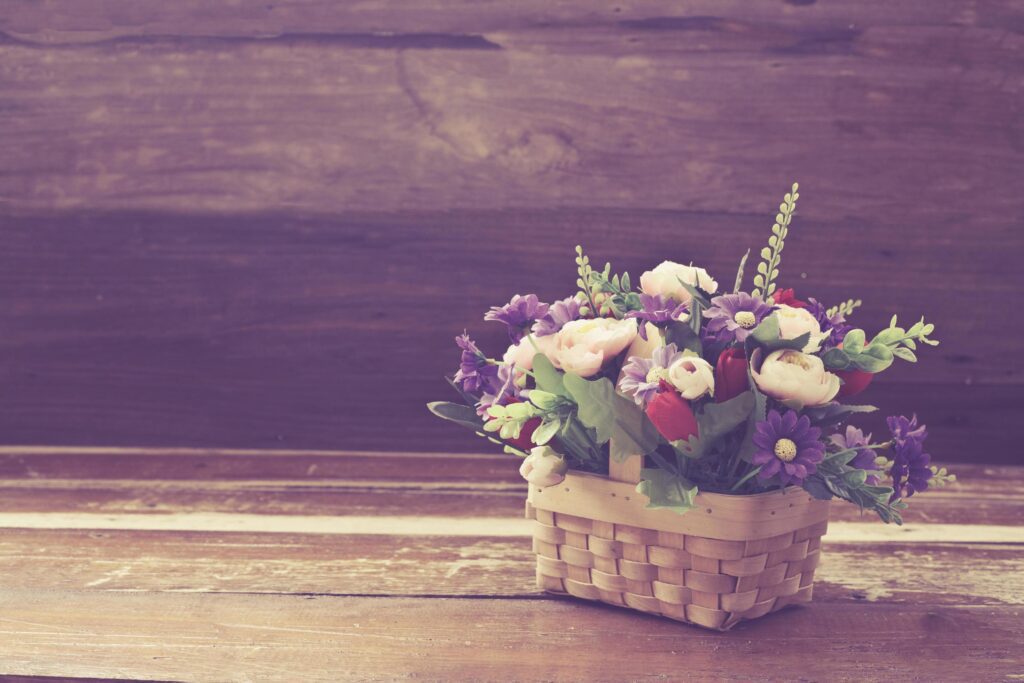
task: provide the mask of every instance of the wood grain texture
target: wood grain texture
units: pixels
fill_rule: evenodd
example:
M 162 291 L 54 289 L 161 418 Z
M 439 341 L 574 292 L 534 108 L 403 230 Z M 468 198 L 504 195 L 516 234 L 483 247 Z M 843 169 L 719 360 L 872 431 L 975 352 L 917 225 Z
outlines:
M 900 529 L 857 518 L 843 506 L 825 537 L 813 604 L 745 624 L 723 635 L 636 613 L 541 595 L 536 588 L 521 488 L 504 477 L 509 458 L 465 455 L 446 459 L 450 469 L 438 471 L 431 454 L 304 453 L 165 449 L 80 452 L 78 469 L 63 466 L 76 455 L 71 449 L 48 448 L 0 450 L 4 474 L 0 495 L 0 675 L 220 681 L 511 680 L 637 680 L 686 674 L 687 680 L 917 680 L 923 681 L 1006 680 L 1023 672 L 1024 469 L 965 465 L 959 485 L 915 499 L 916 520 Z
M 744 247 L 761 245 L 780 193 L 796 177 L 804 194 L 783 268 L 785 283 L 830 302 L 858 295 L 867 306 L 856 322 L 875 329 L 897 311 L 934 320 L 944 344 L 912 368 L 893 369 L 869 394 L 888 412 L 917 410 L 933 429 L 932 453 L 941 460 L 1017 461 L 1007 423 L 1024 401 L 1017 320 L 1004 309 L 1024 291 L 1017 260 L 1024 251 L 1019 225 L 1024 199 L 1011 182 L 1022 170 L 1021 102 L 1024 11 L 1017 2 L 870 2 L 851 7 L 796 2 L 596 3 L 419 3 L 241 2 L 213 9 L 205 4 L 94 0 L 40 4 L 13 0 L 0 6 L 0 237 L 0 377 L 0 433 L 11 443 L 473 450 L 480 444 L 427 416 L 421 404 L 446 393 L 439 376 L 455 367 L 451 338 L 465 327 L 499 353 L 503 334 L 478 322 L 485 308 L 534 285 L 549 300 L 572 288 L 571 247 L 576 243 L 636 274 L 666 257 L 704 263 L 727 282 Z
M 154 594 L 125 593 L 112 605 L 106 594 L 4 590 L 0 591 L 0 660 L 11 672 L 176 679 L 307 681 L 424 679 L 431 680 L 486 680 L 617 681 L 685 672 L 688 680 L 750 679 L 790 681 L 794 671 L 809 680 L 916 680 L 920 681 L 997 680 L 1021 672 L 1022 609 L 1007 607 L 932 607 L 884 606 L 868 613 L 857 605 L 787 610 L 720 635 L 617 609 L 555 600 L 494 600 Z M 643 654 L 642 666 L 621 653 Z M 865 656 L 882 652 L 899 652 L 899 657 Z M 811 647 L 819 656 L 806 656 Z

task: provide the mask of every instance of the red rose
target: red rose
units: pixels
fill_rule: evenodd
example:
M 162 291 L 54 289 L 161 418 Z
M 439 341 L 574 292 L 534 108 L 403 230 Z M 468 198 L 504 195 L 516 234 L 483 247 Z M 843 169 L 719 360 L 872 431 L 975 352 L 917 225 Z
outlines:
M 535 430 L 541 425 L 541 418 L 532 418 L 524 423 L 520 431 L 520 435 L 515 438 L 505 440 L 511 445 L 523 451 L 530 451 L 535 445 L 532 440 L 532 436 Z
M 795 308 L 805 308 L 807 303 L 795 298 L 794 289 L 789 288 L 776 291 L 773 295 L 773 300 L 776 305 L 786 305 Z
M 874 374 L 864 371 L 855 369 L 853 370 L 833 370 L 832 372 L 844 381 L 838 392 L 836 398 L 843 398 L 857 395 L 866 389 L 873 379 Z
M 647 404 L 646 413 L 648 417 L 662 436 L 669 442 L 687 438 L 698 433 L 698 425 L 694 414 L 688 402 L 679 395 L 676 390 L 662 381 L 662 390 Z
M 743 349 L 739 347 L 732 347 L 722 352 L 717 361 L 715 373 L 715 389 L 714 396 L 716 402 L 720 403 L 739 395 L 749 388 L 747 369 L 747 361 Z

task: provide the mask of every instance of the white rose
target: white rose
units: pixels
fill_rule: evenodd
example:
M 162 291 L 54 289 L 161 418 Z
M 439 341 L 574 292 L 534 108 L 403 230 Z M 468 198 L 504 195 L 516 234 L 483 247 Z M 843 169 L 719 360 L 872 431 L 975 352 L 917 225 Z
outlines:
M 660 295 L 664 297 L 670 297 L 681 303 L 688 303 L 692 298 L 689 292 L 680 284 L 680 280 L 690 285 L 701 289 L 710 294 L 716 293 L 718 286 L 717 282 L 703 269 L 670 261 L 664 261 L 652 270 L 643 273 L 640 279 L 640 285 L 642 292 L 648 295 Z
M 840 379 L 835 375 L 826 371 L 820 357 L 805 354 L 791 349 L 778 350 L 768 354 L 760 365 L 759 372 L 752 369 L 758 367 L 763 351 L 759 349 L 754 352 L 751 361 L 753 378 L 758 387 L 766 394 L 778 400 L 795 400 L 806 406 L 818 406 L 829 402 L 835 397 L 840 387 Z
M 548 446 L 540 446 L 532 449 L 521 465 L 520 470 L 521 476 L 531 484 L 543 488 L 556 485 L 563 481 L 568 467 L 566 460 L 560 455 Z
M 554 366 L 566 372 L 571 372 L 582 377 L 589 377 L 598 373 L 604 365 L 628 347 L 637 336 L 637 325 L 635 319 L 619 320 L 604 318 L 570 321 L 554 336 L 539 338 L 552 340 L 541 347 Z
M 805 333 L 810 333 L 809 340 L 802 350 L 806 353 L 812 353 L 818 351 L 828 334 L 821 331 L 820 325 L 815 317 L 807 310 L 786 305 L 780 305 L 775 312 L 779 325 L 781 339 L 794 339 Z
M 667 372 L 667 379 L 680 393 L 686 400 L 694 400 L 708 393 L 714 394 L 714 371 L 711 365 L 703 359 L 695 356 L 685 356 L 677 360 L 670 365 Z

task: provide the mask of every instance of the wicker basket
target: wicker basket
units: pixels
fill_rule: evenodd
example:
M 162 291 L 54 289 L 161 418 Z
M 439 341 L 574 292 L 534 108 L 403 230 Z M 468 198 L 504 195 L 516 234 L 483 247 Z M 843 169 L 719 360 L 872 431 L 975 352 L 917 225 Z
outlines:
M 718 630 L 728 630 L 736 624 L 811 599 L 813 575 L 820 556 L 820 540 L 827 528 L 829 502 L 815 499 L 798 487 L 751 496 L 698 493 L 696 508 L 683 515 L 667 510 L 647 510 L 645 497 L 635 492 L 635 480 L 639 479 L 640 460 L 638 456 L 623 464 L 613 464 L 611 477 L 570 472 L 562 484 L 544 489 L 530 487 L 526 508 L 527 517 L 536 520 L 532 546 L 537 556 L 537 583 L 545 591 L 627 607 Z

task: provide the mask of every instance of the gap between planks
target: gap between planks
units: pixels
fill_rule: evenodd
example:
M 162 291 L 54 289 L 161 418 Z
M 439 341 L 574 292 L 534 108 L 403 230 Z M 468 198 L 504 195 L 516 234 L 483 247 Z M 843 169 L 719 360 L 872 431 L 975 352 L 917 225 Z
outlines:
M 29 512 L 25 513 L 0 513 L 0 528 L 24 529 L 137 530 L 153 531 L 291 533 L 345 535 L 503 537 L 526 537 L 532 535 L 533 523 L 526 519 L 425 516 L 343 516 L 271 515 L 223 513 L 119 514 Z M 877 522 L 851 522 L 838 521 L 830 523 L 826 538 L 829 542 L 858 543 L 896 542 L 907 543 L 991 543 L 1024 544 L 1024 527 L 1003 525 L 929 524 L 883 525 Z

